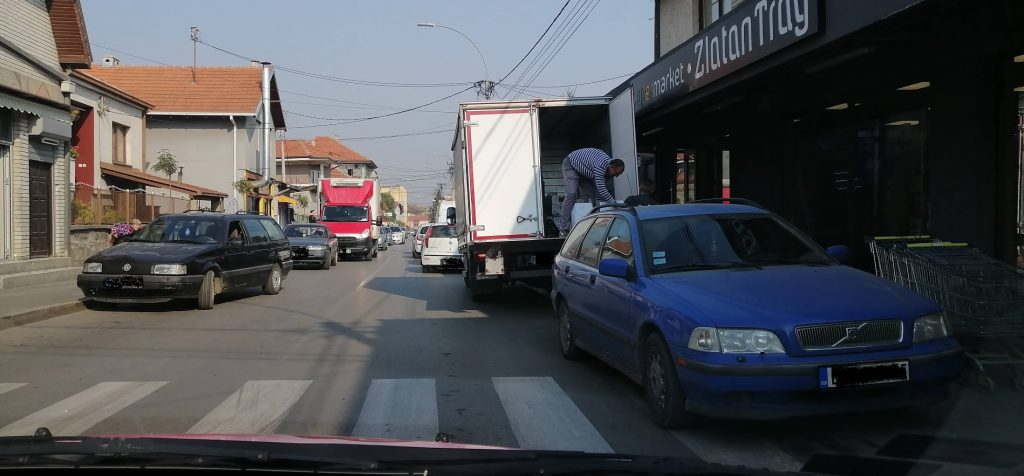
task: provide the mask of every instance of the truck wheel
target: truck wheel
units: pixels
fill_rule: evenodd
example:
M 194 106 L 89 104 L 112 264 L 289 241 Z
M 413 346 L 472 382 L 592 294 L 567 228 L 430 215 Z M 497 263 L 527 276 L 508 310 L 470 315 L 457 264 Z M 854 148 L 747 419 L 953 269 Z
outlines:
M 362 261 L 372 261 L 373 259 L 373 253 L 369 251 L 366 251 L 361 257 Z
M 209 310 L 214 307 L 216 291 L 216 277 L 213 271 L 207 271 L 204 277 L 198 293 L 198 309 L 203 310 Z
M 280 266 L 278 264 L 274 264 L 268 277 L 266 282 L 263 287 L 264 294 L 275 295 L 280 292 L 282 285 L 282 274 Z

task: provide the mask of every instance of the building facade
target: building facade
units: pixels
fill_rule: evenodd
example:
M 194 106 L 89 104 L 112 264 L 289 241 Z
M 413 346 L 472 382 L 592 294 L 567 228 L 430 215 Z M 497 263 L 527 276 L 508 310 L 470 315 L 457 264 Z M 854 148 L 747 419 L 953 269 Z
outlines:
M 293 198 L 299 195 L 304 195 L 308 205 L 305 214 L 312 210 L 320 210 L 319 193 L 320 180 L 326 178 L 343 178 L 347 177 L 364 178 L 376 178 L 376 166 L 374 162 L 341 143 L 338 139 L 327 136 L 317 136 L 311 139 L 281 139 L 277 141 L 276 152 L 276 178 L 297 192 L 291 193 Z
M 408 217 L 408 194 L 406 188 L 400 185 L 394 186 L 382 186 L 382 193 L 390 193 L 394 199 L 396 204 L 396 208 L 394 211 L 394 219 L 403 223 L 407 223 Z
M 0 261 L 68 256 L 69 205 L 71 189 L 69 151 L 72 123 L 68 96 L 72 88 L 66 69 L 90 63 L 91 56 L 80 5 L 75 0 L 24 0 L 5 3 L 0 18 Z
M 196 67 L 158 66 L 124 66 L 113 60 L 79 72 L 85 76 L 109 84 L 153 105 L 146 114 L 142 170 L 152 172 L 152 167 L 160 153 L 169 152 L 174 156 L 180 167 L 178 181 L 215 191 L 228 197 L 222 205 L 211 199 L 210 205 L 230 211 L 246 210 L 275 215 L 275 192 L 265 181 L 273 170 L 263 171 L 261 158 L 269 145 L 263 142 L 262 67 L 258 64 L 242 67 Z M 271 73 L 271 124 L 266 124 L 271 130 L 271 134 L 286 127 L 275 80 Z M 252 191 L 235 185 L 241 180 L 265 183 L 264 187 Z
M 654 157 L 659 200 L 666 202 L 720 196 L 727 185 L 732 196 L 752 199 L 788 218 L 823 245 L 848 244 L 859 267 L 871 267 L 865 236 L 926 234 L 946 240 L 968 243 L 1003 260 L 1014 261 L 1020 236 L 1021 131 L 1024 84 L 1024 3 L 1007 0 L 979 3 L 960 0 L 895 0 L 883 2 L 849 2 L 842 0 L 661 0 L 656 2 L 655 61 L 610 94 L 632 87 L 639 153 Z

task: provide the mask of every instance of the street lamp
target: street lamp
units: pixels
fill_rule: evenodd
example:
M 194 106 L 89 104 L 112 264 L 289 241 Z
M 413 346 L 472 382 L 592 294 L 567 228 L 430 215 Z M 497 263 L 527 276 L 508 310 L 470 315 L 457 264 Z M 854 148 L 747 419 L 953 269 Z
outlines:
M 420 22 L 416 24 L 420 27 L 441 28 L 450 30 L 458 34 L 464 38 L 475 48 L 479 55 L 483 64 L 485 72 L 485 78 L 475 83 L 478 89 L 478 94 L 489 100 L 493 93 L 494 84 L 490 79 L 489 71 L 483 53 L 473 40 L 463 33 L 455 28 L 430 22 Z

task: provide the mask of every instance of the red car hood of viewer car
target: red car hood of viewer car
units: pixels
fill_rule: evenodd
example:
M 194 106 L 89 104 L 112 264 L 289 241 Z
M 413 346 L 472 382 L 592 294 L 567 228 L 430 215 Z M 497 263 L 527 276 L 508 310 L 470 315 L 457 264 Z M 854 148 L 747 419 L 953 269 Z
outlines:
M 99 435 L 98 438 L 139 439 L 150 438 L 190 440 L 227 441 L 298 444 L 327 444 L 360 445 L 418 448 L 480 449 L 485 450 L 499 450 L 520 451 L 516 448 L 427 441 L 399 440 L 372 438 L 336 436 L 302 436 L 267 434 L 116 434 L 114 435 Z

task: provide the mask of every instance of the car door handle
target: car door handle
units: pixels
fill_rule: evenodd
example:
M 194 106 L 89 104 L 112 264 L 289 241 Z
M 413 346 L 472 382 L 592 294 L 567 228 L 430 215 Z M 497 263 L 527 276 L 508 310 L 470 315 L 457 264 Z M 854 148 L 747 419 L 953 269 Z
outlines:
M 569 266 L 566 266 L 565 268 L 565 272 L 566 276 L 571 278 L 572 277 L 574 276 L 572 272 L 571 271 Z
M 591 274 L 589 277 L 589 282 L 592 286 L 593 285 L 596 283 L 596 275 Z

